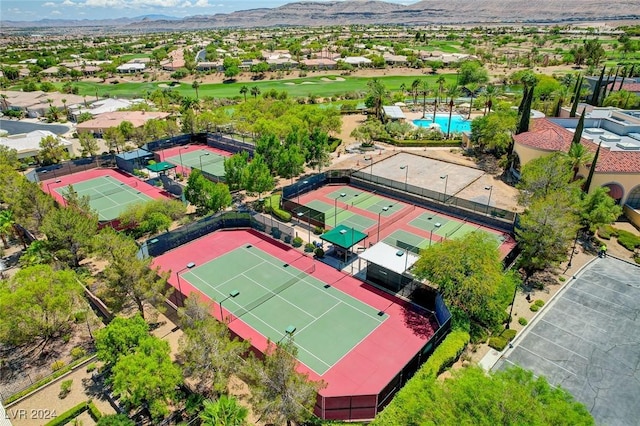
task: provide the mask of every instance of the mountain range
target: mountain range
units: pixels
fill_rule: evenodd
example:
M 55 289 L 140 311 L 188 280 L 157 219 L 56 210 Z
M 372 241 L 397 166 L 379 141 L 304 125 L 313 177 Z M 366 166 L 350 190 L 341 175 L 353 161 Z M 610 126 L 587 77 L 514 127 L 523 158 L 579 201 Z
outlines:
M 204 15 L 177 18 L 160 15 L 147 15 L 142 17 L 94 20 L 83 20 L 45 19 L 33 22 L 19 21 L 4 21 L 2 26 L 15 28 L 60 27 L 114 27 L 129 31 L 161 31 L 182 30 L 287 26 L 315 26 L 369 24 L 430 25 L 481 24 L 528 24 L 593 22 L 610 21 L 631 21 L 640 19 L 640 3 L 636 0 L 610 0 L 604 3 L 599 0 L 445 0 L 424 0 L 414 4 L 406 5 L 375 0 L 321 1 L 294 2 L 275 8 L 262 8 L 238 11 L 226 14 Z

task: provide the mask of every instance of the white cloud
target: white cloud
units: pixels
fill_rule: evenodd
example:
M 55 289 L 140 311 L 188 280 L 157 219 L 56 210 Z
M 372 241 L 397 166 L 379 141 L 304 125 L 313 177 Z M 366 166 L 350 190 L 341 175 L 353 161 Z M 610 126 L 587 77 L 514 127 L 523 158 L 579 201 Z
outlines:
M 51 2 L 47 2 L 42 5 L 44 7 L 55 7 L 56 5 L 55 3 Z
M 151 7 L 158 7 L 167 8 L 176 7 L 181 5 L 181 0 L 86 0 L 85 5 L 92 7 L 121 8 L 131 8 L 133 9 Z
M 198 0 L 192 5 L 195 7 L 208 7 L 213 6 L 208 3 L 208 0 Z
M 63 15 L 61 14 L 63 13 L 58 10 L 54 10 L 49 14 L 54 15 Z
M 72 2 L 74 1 L 68 0 L 64 0 L 62 3 L 63 6 L 76 6 L 76 3 Z

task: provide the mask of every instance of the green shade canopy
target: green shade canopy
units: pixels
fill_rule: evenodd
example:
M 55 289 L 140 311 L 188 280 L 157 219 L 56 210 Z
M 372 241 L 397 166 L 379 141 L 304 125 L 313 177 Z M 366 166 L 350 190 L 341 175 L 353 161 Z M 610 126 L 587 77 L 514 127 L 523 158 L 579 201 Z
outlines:
M 348 249 L 366 238 L 367 234 L 352 228 L 342 225 L 340 225 L 335 228 L 321 235 L 319 238 L 341 248 Z
M 170 163 L 166 162 L 157 162 L 159 163 L 151 164 L 147 165 L 146 168 L 150 171 L 159 173 L 160 172 L 165 171 L 176 168 L 176 166 Z

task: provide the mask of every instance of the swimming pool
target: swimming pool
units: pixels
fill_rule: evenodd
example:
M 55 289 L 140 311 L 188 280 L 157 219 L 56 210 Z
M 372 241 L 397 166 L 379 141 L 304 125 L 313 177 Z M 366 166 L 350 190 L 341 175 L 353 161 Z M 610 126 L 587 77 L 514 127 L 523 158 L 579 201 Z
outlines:
M 471 121 L 465 119 L 460 114 L 453 114 L 451 117 L 451 133 L 470 132 L 471 130 Z M 449 114 L 436 114 L 436 118 L 435 122 L 439 125 L 441 130 L 446 134 L 449 120 Z M 413 122 L 416 126 L 423 127 L 429 127 L 433 122 L 433 115 L 425 117 L 427 118 L 413 120 Z

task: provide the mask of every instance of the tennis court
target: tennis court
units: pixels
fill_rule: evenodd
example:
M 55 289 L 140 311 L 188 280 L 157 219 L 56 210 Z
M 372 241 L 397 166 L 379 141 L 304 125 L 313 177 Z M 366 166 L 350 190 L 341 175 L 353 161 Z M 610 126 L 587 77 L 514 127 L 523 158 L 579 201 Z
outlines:
M 387 319 L 388 315 L 309 275 L 315 272 L 315 262 L 309 270 L 302 270 L 286 263 L 251 244 L 247 244 L 182 274 L 181 278 L 215 301 L 232 314 L 226 319 L 231 322 L 239 319 L 272 341 L 277 343 L 289 333 L 295 335 L 295 343 L 299 351 L 297 359 L 321 376 L 341 359 Z
M 133 187 L 112 177 L 107 175 L 80 182 L 73 183 L 73 188 L 77 193 L 79 197 L 88 196 L 90 207 L 98 213 L 100 221 L 109 221 L 115 219 L 132 204 L 151 201 L 153 199 L 137 189 L 138 181 L 132 183 Z M 68 190 L 68 186 L 62 186 L 54 189 L 60 196 L 64 197 Z
M 345 204 L 331 205 L 318 200 L 312 200 L 304 205 L 325 214 L 325 225 L 328 226 L 334 227 L 340 224 L 350 227 L 362 232 L 376 224 L 375 220 L 356 214 L 342 207 L 350 208 Z
M 338 200 L 338 204 L 345 204 L 347 208 L 354 207 L 369 211 L 376 214 L 380 213 L 382 216 L 387 217 L 392 215 L 403 209 L 406 205 L 398 201 L 394 200 L 378 195 L 374 192 L 367 192 L 358 190 L 354 188 L 346 186 L 327 195 L 327 197 Z
M 408 250 L 414 253 L 418 254 L 420 250 L 429 247 L 434 244 L 438 243 L 438 241 L 432 241 L 428 238 L 424 238 L 420 236 L 413 234 L 403 230 L 397 230 L 382 240 L 382 241 L 390 245 L 403 250 Z
M 200 150 L 186 152 L 181 154 L 166 158 L 165 161 L 173 164 L 177 166 L 183 166 L 188 167 L 191 169 L 200 169 L 215 176 L 223 177 L 225 174 L 224 165 L 224 161 L 227 157 L 215 153 L 207 150 L 200 149 Z

